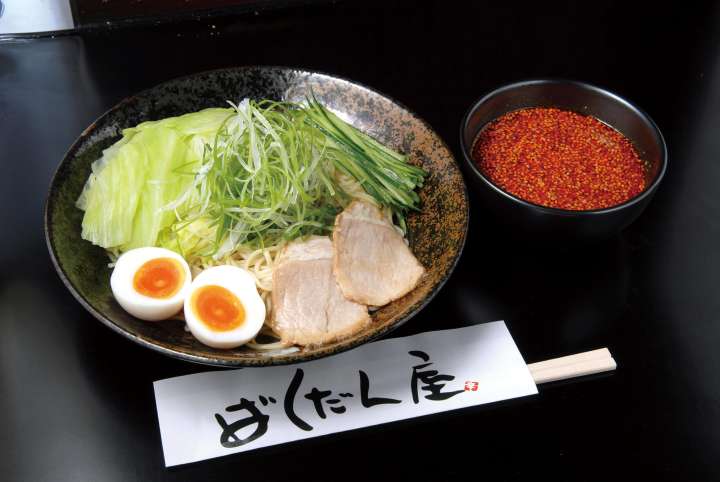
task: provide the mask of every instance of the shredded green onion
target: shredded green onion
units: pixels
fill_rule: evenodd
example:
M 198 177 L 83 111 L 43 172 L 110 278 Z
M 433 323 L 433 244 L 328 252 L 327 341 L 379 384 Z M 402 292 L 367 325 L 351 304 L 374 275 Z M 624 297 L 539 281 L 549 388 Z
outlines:
M 339 172 L 355 180 L 377 203 L 390 209 L 403 230 L 406 211 L 418 209 L 419 199 L 414 190 L 423 184 L 425 171 L 407 163 L 407 157 L 388 148 L 338 118 L 314 98 L 307 99 L 306 105 L 282 102 L 244 100 L 233 107 L 234 113 L 225 120 L 211 144 L 206 144 L 201 165 L 187 189 L 165 208 L 175 212 L 177 220 L 160 234 L 161 244 L 191 255 L 220 257 L 231 252 L 239 245 L 262 247 L 309 234 L 326 234 L 331 231 L 335 216 L 353 197 L 337 182 Z

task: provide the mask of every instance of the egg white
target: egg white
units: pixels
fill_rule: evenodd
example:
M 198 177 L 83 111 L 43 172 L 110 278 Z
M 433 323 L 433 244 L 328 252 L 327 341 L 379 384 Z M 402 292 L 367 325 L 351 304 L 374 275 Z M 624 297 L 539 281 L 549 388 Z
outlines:
M 178 313 L 182 309 L 184 301 L 190 290 L 192 278 L 190 269 L 187 263 L 179 254 L 163 248 L 151 247 L 143 247 L 128 251 L 121 255 L 116 262 L 110 281 L 112 291 L 115 298 L 125 311 L 140 319 L 148 321 L 156 321 L 166 319 Z M 145 263 L 156 258 L 171 258 L 178 261 L 185 274 L 183 284 L 176 294 L 168 298 L 154 298 L 146 296 L 136 291 L 134 287 L 134 277 L 139 268 Z
M 262 328 L 266 315 L 265 305 L 257 290 L 254 276 L 244 269 L 229 265 L 223 265 L 209 268 L 201 272 L 193 281 L 184 303 L 184 311 L 186 322 L 190 331 L 201 343 L 215 348 L 226 349 L 238 347 L 252 340 Z M 226 289 L 239 299 L 243 306 L 245 313 L 245 318 L 243 323 L 235 329 L 226 331 L 214 331 L 195 315 L 192 305 L 193 294 L 200 288 L 207 285 L 217 285 Z

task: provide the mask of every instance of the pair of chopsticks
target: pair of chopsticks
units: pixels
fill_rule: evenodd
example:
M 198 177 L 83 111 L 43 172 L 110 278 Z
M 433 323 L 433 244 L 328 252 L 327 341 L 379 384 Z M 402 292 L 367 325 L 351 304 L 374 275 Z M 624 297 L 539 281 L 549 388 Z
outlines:
M 599 349 L 529 364 L 528 367 L 536 384 L 540 384 L 555 381 L 588 375 L 615 370 L 617 365 L 607 348 Z

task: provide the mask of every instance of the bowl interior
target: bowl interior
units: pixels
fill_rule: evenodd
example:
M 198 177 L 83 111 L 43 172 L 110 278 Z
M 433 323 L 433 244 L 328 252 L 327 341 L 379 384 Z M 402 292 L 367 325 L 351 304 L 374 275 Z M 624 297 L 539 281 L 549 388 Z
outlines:
M 496 90 L 479 100 L 468 114 L 464 122 L 461 141 L 466 155 L 469 161 L 473 143 L 479 132 L 486 124 L 509 112 L 525 108 L 538 107 L 553 107 L 595 117 L 617 130 L 631 141 L 646 165 L 646 191 L 658 180 L 664 166 L 665 154 L 664 142 L 658 129 L 648 117 L 636 107 L 618 96 L 602 89 L 583 83 L 567 81 L 540 80 L 516 83 Z M 471 162 L 474 171 L 490 182 L 475 165 Z
M 379 93 L 358 84 L 324 74 L 279 67 L 250 67 L 207 72 L 167 82 L 124 100 L 86 129 L 70 149 L 60 165 L 51 184 L 45 215 L 46 236 L 52 259 L 63 281 L 76 298 L 98 319 L 116 331 L 141 344 L 169 355 L 191 361 L 219 365 L 259 365 L 288 363 L 321 357 L 357 346 L 398 326 L 414 315 L 431 299 L 453 270 L 464 245 L 468 222 L 467 192 L 457 164 L 447 146 L 427 124 L 402 106 Z M 184 323 L 176 321 L 143 322 L 124 312 L 114 300 L 109 287 L 110 269 L 105 251 L 80 238 L 82 214 L 74 205 L 90 172 L 91 163 L 100 157 L 101 152 L 117 140 L 122 130 L 147 120 L 154 120 L 211 107 L 224 106 L 227 100 L 238 101 L 244 97 L 301 100 L 311 89 L 318 99 L 345 119 L 383 142 L 410 155 L 411 162 L 429 171 L 430 175 L 420 193 L 423 210 L 408 217 L 410 243 L 414 252 L 427 271 L 419 286 L 409 294 L 373 313 L 371 326 L 355 336 L 335 343 L 291 353 L 262 353 L 241 347 L 233 350 L 218 350 L 202 345 L 184 330 Z

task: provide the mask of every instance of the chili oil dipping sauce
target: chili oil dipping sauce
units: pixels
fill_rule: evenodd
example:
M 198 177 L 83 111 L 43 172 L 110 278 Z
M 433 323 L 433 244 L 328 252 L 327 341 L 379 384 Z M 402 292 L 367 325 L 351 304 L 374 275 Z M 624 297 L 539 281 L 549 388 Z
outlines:
M 623 203 L 643 192 L 646 187 L 646 167 L 630 141 L 619 132 L 593 117 L 555 108 L 526 108 L 507 113 L 487 124 L 479 133 L 472 147 L 472 159 L 483 173 L 497 186 L 516 197 L 541 206 L 579 211 L 602 209 Z

